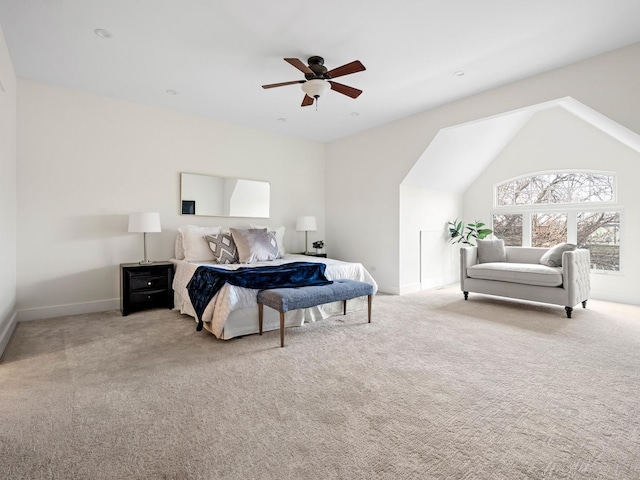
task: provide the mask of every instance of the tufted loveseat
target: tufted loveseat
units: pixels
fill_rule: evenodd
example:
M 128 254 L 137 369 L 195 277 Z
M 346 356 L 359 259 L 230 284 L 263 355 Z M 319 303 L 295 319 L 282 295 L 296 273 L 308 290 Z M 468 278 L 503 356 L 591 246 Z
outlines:
M 461 251 L 461 288 L 466 301 L 470 292 L 514 298 L 564 306 L 568 318 L 571 318 L 573 307 L 580 302 L 585 309 L 590 292 L 590 250 L 580 249 L 562 252 L 562 266 L 554 267 L 541 264 L 540 259 L 549 249 L 533 247 L 505 247 L 506 261 L 478 263 L 478 247 L 462 247 Z

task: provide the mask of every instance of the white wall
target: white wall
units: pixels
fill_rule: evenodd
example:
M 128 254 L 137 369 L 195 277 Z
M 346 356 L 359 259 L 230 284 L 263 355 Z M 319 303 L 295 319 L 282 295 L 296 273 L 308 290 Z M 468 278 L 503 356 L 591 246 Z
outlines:
M 453 282 L 459 278 L 458 271 L 458 247 L 449 244 L 447 221 L 462 217 L 462 195 L 405 185 L 400 186 L 400 230 L 407 233 L 401 237 L 400 259 L 417 259 L 418 261 L 406 261 L 406 278 L 417 279 L 414 283 L 400 285 L 400 295 Z
M 17 295 L 20 320 L 119 308 L 119 263 L 137 261 L 142 258 L 142 235 L 127 233 L 128 213 L 135 211 L 160 211 L 163 233 L 148 235 L 148 257 L 154 261 L 172 257 L 176 229 L 183 224 L 238 226 L 253 223 L 266 224 L 266 220 L 179 216 L 180 171 L 265 180 L 271 183 L 271 214 L 269 226 L 286 226 L 285 245 L 289 251 L 303 251 L 304 234 L 295 232 L 296 216 L 316 215 L 319 230 L 312 235 L 323 239 L 325 211 L 324 145 L 285 137 L 186 115 L 24 80 L 18 81 L 18 154 Z
M 612 171 L 617 174 L 618 205 L 611 209 L 623 211 L 621 233 L 621 271 L 617 273 L 594 273 L 591 277 L 593 298 L 639 304 L 637 286 L 640 282 L 640 251 L 634 246 L 640 233 L 640 190 L 636 184 L 640 175 L 640 154 L 560 107 L 536 113 L 495 160 L 478 178 L 464 194 L 464 210 L 466 218 L 483 220 L 490 224 L 492 214 L 494 185 L 514 177 L 540 171 L 570 169 L 587 169 Z
M 16 180 L 16 77 L 2 31 L 0 28 L 0 252 L 2 252 L 2 266 L 0 270 L 0 354 L 1 356 L 15 327 L 16 319 L 16 215 L 17 203 Z
M 333 143 L 327 146 L 327 243 L 338 250 L 341 257 L 359 261 L 369 268 L 376 267 L 372 273 L 384 292 L 399 293 L 402 285 L 412 285 L 419 281 L 414 266 L 419 260 L 414 253 L 405 256 L 400 248 L 406 237 L 415 237 L 415 230 L 400 229 L 400 184 L 440 129 L 460 124 L 544 102 L 570 96 L 635 132 L 640 134 L 640 90 L 637 85 L 640 74 L 640 44 L 635 44 L 594 58 L 471 96 Z

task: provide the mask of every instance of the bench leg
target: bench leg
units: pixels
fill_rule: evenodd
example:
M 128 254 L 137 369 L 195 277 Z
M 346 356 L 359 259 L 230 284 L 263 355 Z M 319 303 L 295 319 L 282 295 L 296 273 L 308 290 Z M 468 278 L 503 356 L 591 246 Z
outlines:
M 284 347 L 284 341 L 285 323 L 285 316 L 284 312 L 280 312 L 280 333 L 281 347 Z
M 372 295 L 368 295 L 368 323 L 371 323 L 371 317 L 372 299 Z
M 263 331 L 263 304 L 258 304 L 259 314 L 259 335 L 262 335 Z

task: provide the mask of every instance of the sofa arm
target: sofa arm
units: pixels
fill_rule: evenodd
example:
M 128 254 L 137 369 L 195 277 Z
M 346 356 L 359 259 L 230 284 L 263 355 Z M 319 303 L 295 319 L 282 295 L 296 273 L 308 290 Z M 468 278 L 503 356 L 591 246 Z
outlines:
M 567 292 L 569 302 L 567 306 L 571 307 L 581 302 L 588 300 L 590 293 L 590 275 L 591 271 L 590 256 L 589 250 L 585 249 L 577 249 L 573 251 L 567 251 L 563 253 L 562 261 L 563 269 L 563 287 Z
M 462 280 L 468 277 L 467 273 L 467 269 L 472 266 L 478 263 L 477 247 L 460 247 L 460 268 L 461 280 Z

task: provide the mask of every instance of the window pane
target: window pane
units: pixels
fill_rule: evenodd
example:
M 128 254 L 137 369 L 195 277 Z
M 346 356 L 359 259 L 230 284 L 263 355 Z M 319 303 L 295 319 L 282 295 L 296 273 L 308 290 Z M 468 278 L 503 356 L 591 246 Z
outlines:
M 590 202 L 603 202 L 614 201 L 614 176 L 603 174 L 572 172 L 537 175 L 516 179 L 496 187 L 497 206 L 520 205 L 575 203 Z
M 522 246 L 522 215 L 493 215 L 493 232 L 496 237 L 504 240 L 505 245 L 510 246 Z
M 563 242 L 567 242 L 567 214 L 560 214 L 543 213 L 532 215 L 532 246 L 537 247 L 550 247 Z
M 619 212 L 601 212 L 589 213 L 585 212 L 579 214 L 577 219 L 578 235 L 578 243 L 581 247 L 590 249 L 591 255 L 591 268 L 602 270 L 619 271 L 619 255 L 620 245 L 619 240 L 620 216 Z

